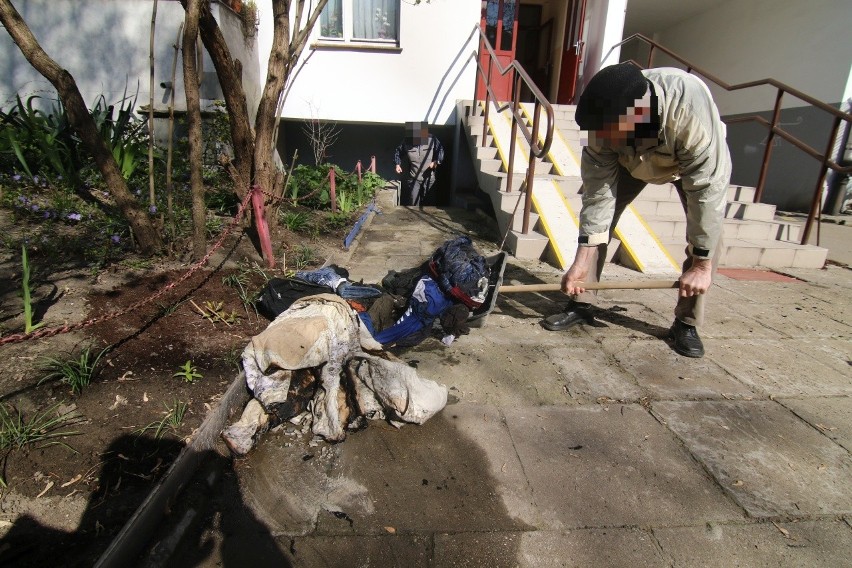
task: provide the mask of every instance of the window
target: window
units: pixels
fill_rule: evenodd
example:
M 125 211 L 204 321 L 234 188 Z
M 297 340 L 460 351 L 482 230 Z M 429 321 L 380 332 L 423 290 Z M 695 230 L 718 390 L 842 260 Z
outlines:
M 320 35 L 322 39 L 356 42 L 389 43 L 395 45 L 399 37 L 399 8 L 400 0 L 329 0 L 320 17 Z

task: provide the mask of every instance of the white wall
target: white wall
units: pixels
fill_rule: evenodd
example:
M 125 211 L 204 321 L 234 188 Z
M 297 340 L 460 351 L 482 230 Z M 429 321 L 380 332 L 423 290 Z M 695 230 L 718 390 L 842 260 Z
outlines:
M 137 107 L 149 103 L 149 37 L 153 0 L 27 0 L 15 2 L 15 6 L 47 54 L 73 76 L 86 104 L 91 106 L 102 93 L 109 104 L 119 101 L 126 90 L 129 95 L 137 95 Z M 38 92 L 54 98 L 55 89 L 28 63 L 5 30 L 0 35 L 0 106 L 5 108 L 14 103 L 15 94 L 27 95 Z M 155 31 L 155 74 L 154 109 L 166 110 L 168 103 L 168 92 L 159 84 L 171 80 L 174 45 L 180 24 L 184 21 L 184 9 L 175 1 L 159 1 Z M 221 10 L 220 24 L 234 56 L 241 59 L 244 67 L 243 80 L 251 109 L 257 98 L 259 67 L 253 43 L 244 41 L 237 17 L 229 10 L 216 4 L 214 14 Z M 177 63 L 177 87 L 175 105 L 178 110 L 185 109 L 181 56 L 179 52 Z M 215 74 L 215 69 L 206 53 L 202 69 L 205 74 Z M 207 76 L 204 82 L 205 87 L 212 82 L 216 87 L 215 77 Z M 212 93 L 215 89 L 202 89 L 202 94 Z
M 425 120 L 433 124 L 446 124 L 454 121 L 455 100 L 473 98 L 475 74 L 472 57 L 477 48 L 478 36 L 472 34 L 480 19 L 480 0 L 433 0 L 416 5 L 408 1 L 401 2 L 400 23 L 400 52 L 306 47 L 301 61 L 305 62 L 289 91 L 282 113 L 282 117 L 299 119 L 320 118 L 337 121 L 396 123 Z
M 625 12 L 627 8 L 627 0 L 596 0 L 587 3 L 586 20 L 584 34 L 586 45 L 581 77 L 578 78 L 577 92 L 582 93 L 585 85 L 600 68 L 619 62 L 620 48 L 611 51 L 613 46 L 621 41 L 624 24 Z
M 725 82 L 733 84 L 772 77 L 831 105 L 842 100 L 849 76 L 852 59 L 852 3 L 848 0 L 730 0 L 705 13 L 660 32 L 657 37 L 660 43 L 699 65 Z M 771 109 L 774 104 L 775 90 L 762 87 L 759 92 L 724 95 L 711 85 L 722 115 L 735 114 Z M 785 109 L 807 104 L 791 96 L 784 96 Z M 665 59 L 659 57 L 654 64 L 666 64 Z

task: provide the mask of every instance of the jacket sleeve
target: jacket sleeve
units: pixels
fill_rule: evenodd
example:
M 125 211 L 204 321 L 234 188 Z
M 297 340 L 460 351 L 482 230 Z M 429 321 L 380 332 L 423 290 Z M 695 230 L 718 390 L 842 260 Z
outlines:
M 614 217 L 617 173 L 618 169 L 617 153 L 603 148 L 596 148 L 587 145 L 583 150 L 581 160 L 581 174 L 583 183 L 581 208 L 578 244 L 590 246 L 607 243 L 609 239 L 610 226 Z
M 684 108 L 677 137 L 676 155 L 686 200 L 687 218 L 687 239 L 691 255 L 700 258 L 712 258 L 721 234 L 731 170 L 731 161 L 725 135 L 725 127 L 711 107 L 698 108 L 694 105 L 690 108 Z
M 397 166 L 402 164 L 402 155 L 405 153 L 404 142 L 397 146 L 394 152 L 394 162 Z

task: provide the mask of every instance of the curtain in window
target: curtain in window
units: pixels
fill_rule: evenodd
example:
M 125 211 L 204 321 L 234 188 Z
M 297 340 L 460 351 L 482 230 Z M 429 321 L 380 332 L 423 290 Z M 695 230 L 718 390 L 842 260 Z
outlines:
M 399 0 L 353 0 L 353 38 L 360 39 L 382 39 L 395 40 L 399 38 L 397 29 Z
M 343 25 L 342 0 L 329 0 L 320 17 L 320 32 L 322 37 L 343 38 Z

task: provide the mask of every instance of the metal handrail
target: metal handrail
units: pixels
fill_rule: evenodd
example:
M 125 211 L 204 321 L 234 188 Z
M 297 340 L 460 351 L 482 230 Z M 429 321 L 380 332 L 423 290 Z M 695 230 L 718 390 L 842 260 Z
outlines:
M 518 126 L 529 146 L 529 161 L 526 174 L 524 212 L 522 234 L 528 234 L 535 166 L 535 160 L 546 156 L 552 144 L 554 127 L 554 115 L 552 106 L 517 60 L 513 59 L 505 68 L 501 65 L 493 48 L 481 27 L 477 25 L 475 29 L 480 35 L 480 53 L 483 45 L 489 54 L 488 70 L 483 69 L 478 53 L 476 59 L 477 74 L 482 78 L 486 93 L 484 104 L 482 139 L 481 145 L 485 145 L 487 133 L 490 101 L 498 102 L 491 85 L 492 73 L 495 67 L 500 77 L 514 71 L 513 81 L 512 100 L 497 108 L 499 112 L 511 105 L 512 119 L 511 136 L 507 170 L 506 192 L 511 192 L 514 166 L 514 159 Z M 535 99 L 532 129 L 527 126 L 526 122 L 519 112 L 519 103 L 522 81 Z M 546 114 L 545 134 L 543 142 L 539 143 L 542 107 Z
M 820 175 L 815 188 L 806 224 L 802 234 L 801 244 L 807 244 L 814 219 L 821 215 L 822 188 L 829 168 L 838 173 L 852 173 L 852 166 L 842 166 L 831 159 L 831 154 L 842 122 L 852 126 L 852 114 L 846 113 L 776 80 L 770 78 L 738 84 L 728 84 L 705 70 L 694 65 L 685 59 L 642 34 L 634 34 L 614 45 L 602 60 L 606 60 L 614 49 L 636 39 L 644 42 L 650 47 L 646 66 L 650 68 L 655 50 L 659 50 L 685 66 L 688 73 L 695 72 L 727 91 L 733 91 L 762 86 L 770 86 L 776 88 L 776 99 L 771 122 L 757 115 L 728 119 L 725 123 L 755 122 L 767 128 L 769 132 L 754 199 L 755 203 L 760 202 L 762 198 L 772 152 L 774 135 L 777 135 L 808 155 L 821 161 Z M 813 106 L 834 116 L 833 127 L 825 150 L 821 152 L 811 147 L 780 127 L 781 104 L 784 94 L 789 94 Z M 632 61 L 641 67 L 638 62 Z

